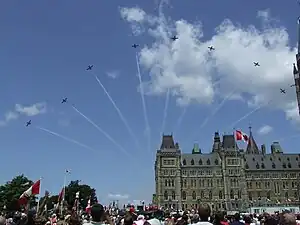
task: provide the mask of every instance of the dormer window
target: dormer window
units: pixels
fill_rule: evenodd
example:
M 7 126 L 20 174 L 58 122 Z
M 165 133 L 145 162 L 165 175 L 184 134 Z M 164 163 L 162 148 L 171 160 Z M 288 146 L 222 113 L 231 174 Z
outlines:
M 202 163 L 202 159 L 199 160 L 199 165 L 200 165 L 204 164 Z
M 184 158 L 183 163 L 183 165 L 186 165 L 186 160 Z
M 215 163 L 216 166 L 217 164 L 218 166 L 219 162 L 216 158 Z
M 287 161 L 290 161 L 289 157 L 288 156 Z
M 272 158 L 270 156 L 270 161 L 272 161 Z
M 261 165 L 262 170 L 263 169 L 265 169 L 265 166 L 263 162 Z
M 192 158 L 191 163 L 191 165 L 194 165 L 194 160 Z
M 283 165 L 283 168 L 286 168 L 286 163 L 283 163 L 282 167 Z
M 249 166 L 246 162 L 245 168 L 248 169 L 249 169 Z
M 252 160 L 255 161 L 255 160 L 254 156 Z
M 281 158 L 278 158 L 279 161 L 281 161 Z
M 272 168 L 275 169 L 276 167 L 275 163 L 273 162 L 272 164 Z
M 210 165 L 210 160 L 208 158 L 207 163 L 207 165 Z
M 291 168 L 291 163 L 289 161 L 288 166 L 288 168 Z
M 256 165 L 257 170 L 258 169 L 260 168 L 258 162 Z

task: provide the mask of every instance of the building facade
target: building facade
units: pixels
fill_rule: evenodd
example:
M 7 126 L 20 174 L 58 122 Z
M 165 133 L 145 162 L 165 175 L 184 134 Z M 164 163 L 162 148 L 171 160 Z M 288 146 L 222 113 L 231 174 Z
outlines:
M 275 141 L 271 146 L 271 152 L 267 153 L 265 145 L 258 148 L 250 129 L 250 134 L 248 144 L 246 150 L 240 149 L 237 144 L 234 135 L 225 135 L 221 138 L 218 132 L 215 133 L 211 153 L 202 153 L 200 148 L 195 143 L 191 153 L 182 153 L 178 143 L 175 143 L 172 135 L 163 135 L 160 149 L 157 151 L 155 165 L 155 181 L 156 187 L 155 200 L 155 204 L 168 208 L 181 209 L 188 209 L 197 207 L 199 204 L 204 202 L 210 204 L 213 210 L 226 210 L 230 211 L 239 210 L 245 211 L 250 207 L 265 207 L 274 205 L 283 206 L 299 205 L 300 154 L 287 154 L 283 152 L 279 143 Z

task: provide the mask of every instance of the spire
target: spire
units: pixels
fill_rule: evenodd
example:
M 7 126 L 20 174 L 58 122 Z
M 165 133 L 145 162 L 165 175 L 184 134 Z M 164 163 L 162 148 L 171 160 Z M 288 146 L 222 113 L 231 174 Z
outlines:
M 256 143 L 253 137 L 252 132 L 252 128 L 253 127 L 249 126 L 249 130 L 250 136 L 249 134 L 249 139 L 246 151 L 247 154 L 260 154 L 260 152 Z

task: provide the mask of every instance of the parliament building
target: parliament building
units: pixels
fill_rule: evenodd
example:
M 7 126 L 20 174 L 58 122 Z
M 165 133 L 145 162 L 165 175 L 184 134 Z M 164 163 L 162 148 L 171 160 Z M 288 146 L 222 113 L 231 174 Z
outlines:
M 212 210 L 233 210 L 246 211 L 249 207 L 286 206 L 299 205 L 300 154 L 288 154 L 283 152 L 279 142 L 275 142 L 271 145 L 269 154 L 264 144 L 259 149 L 250 130 L 248 144 L 246 150 L 240 149 L 237 144 L 234 135 L 225 135 L 221 138 L 218 132 L 215 133 L 211 153 L 202 153 L 200 148 L 195 143 L 191 153 L 182 153 L 178 143 L 175 142 L 172 135 L 163 135 L 160 149 L 156 152 L 155 171 L 155 180 L 156 191 L 154 203 L 165 208 L 184 209 L 196 208 L 199 204 L 204 202 L 211 205 Z

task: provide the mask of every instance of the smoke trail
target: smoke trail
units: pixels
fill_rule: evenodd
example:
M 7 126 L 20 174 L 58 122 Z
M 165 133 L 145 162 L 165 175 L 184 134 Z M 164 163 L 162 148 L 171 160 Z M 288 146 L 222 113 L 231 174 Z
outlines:
M 90 119 L 81 112 L 73 105 L 72 104 L 72 108 L 85 119 L 91 124 L 99 131 L 108 139 L 114 144 L 124 153 L 128 156 L 131 157 L 131 155 L 119 144 L 106 132 L 96 124 Z
M 232 91 L 232 92 L 225 97 L 222 101 L 206 119 L 205 119 L 200 127 L 200 129 L 204 127 L 207 123 L 209 120 L 210 119 L 217 113 L 230 98 L 235 92 L 235 90 Z
M 55 132 L 48 130 L 48 129 L 36 126 L 34 127 L 36 128 L 43 131 L 55 136 L 56 136 L 65 140 L 72 143 L 87 149 L 93 151 L 97 153 L 99 153 L 99 152 L 92 148 L 75 140 L 64 136 Z
M 180 126 L 186 113 L 187 109 L 187 107 L 185 107 L 182 112 L 177 121 L 174 129 L 174 133 L 176 133 Z
M 146 129 L 145 127 L 146 132 L 147 130 L 148 140 L 148 149 L 149 153 L 151 151 L 150 146 L 151 139 L 150 132 L 151 132 L 150 129 L 148 118 L 146 105 L 144 95 L 144 90 L 143 88 L 141 75 L 140 70 L 139 62 L 138 58 L 138 54 L 136 52 L 136 60 L 138 75 L 139 83 L 140 87 L 140 91 L 142 103 L 144 117 Z
M 137 138 L 133 132 L 127 121 L 123 115 L 123 114 L 116 104 L 115 102 L 110 95 L 98 77 L 93 73 L 94 76 L 97 81 L 103 90 L 114 107 L 118 114 L 120 118 L 124 124 L 128 131 L 135 143 L 138 149 L 140 149 L 139 143 Z
M 167 116 L 168 109 L 169 103 L 170 89 L 168 89 L 166 95 L 165 105 L 163 115 L 162 127 L 161 132 L 163 134 L 165 127 Z
M 268 105 L 271 101 L 270 100 L 267 104 L 258 106 L 258 107 L 248 113 L 233 123 L 229 126 L 228 125 L 228 129 L 236 126 L 237 124 L 245 119 L 257 111 L 263 107 Z

